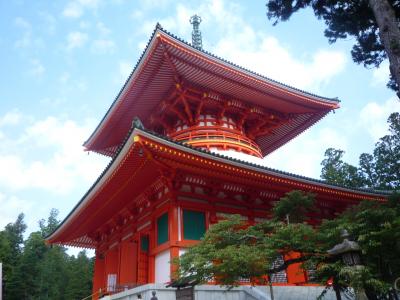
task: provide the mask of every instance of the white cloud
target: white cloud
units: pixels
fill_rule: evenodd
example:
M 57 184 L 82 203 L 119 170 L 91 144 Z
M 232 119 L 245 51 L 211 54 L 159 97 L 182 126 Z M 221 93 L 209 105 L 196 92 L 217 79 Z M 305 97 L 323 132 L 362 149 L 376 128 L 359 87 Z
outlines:
M 83 8 L 77 3 L 79 2 L 69 2 L 63 11 L 63 15 L 66 17 L 75 18 L 79 18 L 83 13 Z
M 15 110 L 13 111 L 7 112 L 4 116 L 0 116 L 0 127 L 6 126 L 15 125 L 19 124 L 22 118 L 22 116 L 20 112 Z
M 74 31 L 76 32 L 70 32 L 67 37 L 67 44 L 66 48 L 67 50 L 71 50 L 75 48 L 79 48 L 83 46 L 87 41 L 88 39 L 88 35 L 79 31 Z
M 388 61 L 384 61 L 380 66 L 379 68 L 375 68 L 373 71 L 373 76 L 371 82 L 372 86 L 375 86 L 386 85 L 389 80 L 390 76 L 389 64 Z
M 39 101 L 42 105 L 50 107 L 51 106 L 56 107 L 62 105 L 60 104 L 64 104 L 68 101 L 66 99 L 62 97 L 60 98 L 52 98 L 46 97 L 44 98 L 43 98 Z
M 17 218 L 18 214 L 22 212 L 27 212 L 31 209 L 32 205 L 29 201 L 25 201 L 21 199 L 14 195 L 7 195 L 0 192 L 0 229 L 9 223 L 14 222 Z
M 131 62 L 125 61 L 120 61 L 119 64 L 118 73 L 118 77 L 117 81 L 120 82 L 125 82 L 132 71 L 133 70 L 133 66 Z
M 86 10 L 96 10 L 101 2 L 98 0 L 73 0 L 69 2 L 68 2 L 64 9 L 62 13 L 65 17 L 72 18 L 79 18 L 83 15 Z
M 113 53 L 115 49 L 115 42 L 109 39 L 98 39 L 93 41 L 92 46 L 91 48 L 92 52 L 100 54 Z
M 45 26 L 44 25 L 44 30 L 49 34 L 51 35 L 55 33 L 56 31 L 56 24 L 57 22 L 55 17 L 47 12 L 42 11 L 38 13 L 40 14 L 39 15 L 43 21 Z
M 16 48 L 25 48 L 31 46 L 32 42 L 32 27 L 30 23 L 28 21 L 21 17 L 17 17 L 14 21 L 15 25 L 23 31 L 21 36 L 14 44 Z
M 110 34 L 111 32 L 111 30 L 102 22 L 98 22 L 96 25 L 97 29 L 101 35 L 105 36 Z
M 171 4 L 171 0 L 142 0 L 141 2 L 140 0 L 141 7 L 144 9 L 152 9 L 166 7 Z
M 376 141 L 388 133 L 388 128 L 387 119 L 391 113 L 400 111 L 400 103 L 397 97 L 392 97 L 383 103 L 371 102 L 365 105 L 362 109 L 360 113 L 360 125 L 364 127 L 371 137 Z
M 207 22 L 215 22 L 219 31 L 221 38 L 216 45 L 211 48 L 211 51 L 228 60 L 233 61 L 237 64 L 274 79 L 296 87 L 305 89 L 318 90 L 321 85 L 329 81 L 329 79 L 343 71 L 346 63 L 346 57 L 345 53 L 323 49 L 316 49 L 314 53 L 308 53 L 305 59 L 298 59 L 292 54 L 290 49 L 285 48 L 276 37 L 255 30 L 247 24 L 246 20 L 241 18 L 241 8 L 237 5 L 228 3 L 221 0 L 208 2 L 204 9 L 211 12 L 211 16 L 207 20 Z M 178 9 L 178 20 L 184 24 L 193 12 L 182 8 Z
M 132 18 L 137 20 L 142 18 L 144 14 L 143 11 L 136 9 L 132 12 L 131 16 Z
M 274 79 L 294 86 L 300 88 L 317 90 L 321 84 L 325 83 L 334 76 L 343 71 L 345 64 L 345 54 L 341 52 L 330 51 L 326 50 L 318 50 L 309 60 L 298 60 L 293 57 L 287 48 L 286 50 L 275 37 L 255 33 L 251 28 L 245 28 L 235 39 L 232 37 L 223 37 L 214 49 L 215 53 L 223 57 L 251 70 Z
M 326 149 L 331 147 L 344 150 L 348 150 L 348 141 L 346 136 L 335 130 L 330 128 L 322 128 L 317 131 L 311 129 L 303 133 L 298 137 L 271 154 L 264 159 L 264 164 L 270 167 L 305 176 L 316 178 L 320 177 L 321 166 L 317 163 L 322 161 Z
M 45 68 L 42 64 L 40 60 L 36 59 L 32 59 L 30 63 L 31 65 L 29 72 L 31 75 L 36 76 L 41 76 L 45 72 Z
M 115 43 L 109 36 L 111 32 L 111 31 L 104 23 L 100 22 L 96 23 L 96 28 L 98 32 L 100 38 L 96 38 L 92 43 L 91 50 L 93 53 L 100 54 L 113 53 L 116 47 Z
M 106 160 L 104 157 L 94 156 L 88 157 L 81 145 L 90 133 L 93 128 L 93 122 L 87 121 L 82 125 L 70 120 L 63 120 L 53 117 L 48 117 L 44 119 L 34 122 L 25 128 L 23 134 L 5 143 L 12 146 L 0 148 L 0 186 L 13 190 L 38 189 L 52 192 L 56 194 L 64 194 L 74 189 L 74 187 L 83 182 L 93 182 L 96 177 L 100 174 Z M 34 153 L 40 153 L 36 159 Z M 27 151 L 29 156 L 25 155 Z
M 90 26 L 92 26 L 90 22 L 86 21 L 82 20 L 84 21 L 80 21 L 79 23 L 79 27 L 82 29 L 88 29 L 92 27 Z
M 70 75 L 68 72 L 63 72 L 59 78 L 59 82 L 63 84 L 65 84 L 69 82 L 71 76 Z
M 24 29 L 29 30 L 31 29 L 31 25 L 28 21 L 21 17 L 17 17 L 14 22 L 16 26 L 21 28 Z
M 16 17 L 14 21 L 15 26 L 21 30 L 21 36 L 15 41 L 14 46 L 19 49 L 30 48 L 34 47 L 39 48 L 43 48 L 44 46 L 44 41 L 39 37 L 35 37 L 33 33 L 33 28 L 31 23 L 25 19 L 21 17 Z
M 277 37 L 261 32 L 255 31 L 242 16 L 242 8 L 238 5 L 224 0 L 209 0 L 194 8 L 180 4 L 176 6 L 175 15 L 159 20 L 162 26 L 182 37 L 189 37 L 191 32 L 189 21 L 190 17 L 196 13 L 203 16 L 202 28 L 204 32 L 211 30 L 215 31 L 217 36 L 221 37 L 216 44 L 208 45 L 207 40 L 203 39 L 203 47 L 207 50 L 248 69 L 295 87 L 309 90 L 316 92 L 333 77 L 337 75 L 344 70 L 346 63 L 346 54 L 343 52 L 324 49 L 314 49 L 314 53 L 306 53 L 303 58 L 299 59 L 295 57 L 296 52 L 283 46 Z M 142 33 L 148 36 L 154 28 L 156 20 L 149 20 L 142 25 Z M 141 40 L 140 46 L 144 45 Z

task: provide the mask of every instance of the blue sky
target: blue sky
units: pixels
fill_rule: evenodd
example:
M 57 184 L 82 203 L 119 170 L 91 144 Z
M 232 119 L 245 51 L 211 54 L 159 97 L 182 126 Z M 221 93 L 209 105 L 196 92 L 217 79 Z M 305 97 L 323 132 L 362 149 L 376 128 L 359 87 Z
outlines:
M 323 34 L 324 24 L 316 19 L 310 11 L 304 11 L 287 22 L 275 26 L 267 19 L 264 1 L 239 1 L 217 0 L 194 1 L 146 0 L 141 1 L 111 0 L 31 1 L 16 0 L 0 2 L 0 228 L 14 220 L 19 212 L 25 212 L 30 231 L 36 229 L 38 219 L 47 217 L 51 208 L 58 208 L 62 219 L 79 200 L 104 168 L 109 159 L 93 154 L 83 152 L 82 143 L 87 139 L 110 105 L 138 59 L 157 22 L 166 29 L 190 42 L 191 27 L 187 19 L 196 12 L 204 19 L 201 25 L 204 49 L 272 78 L 323 96 L 342 99 L 341 109 L 325 118 L 305 133 L 265 159 L 265 164 L 280 169 L 318 178 L 324 150 L 330 146 L 346 150 L 346 160 L 356 164 L 360 153 L 372 151 L 375 141 L 386 132 L 386 120 L 391 111 L 400 111 L 400 106 L 393 92 L 385 87 L 388 75 L 387 63 L 379 69 L 366 69 L 353 63 L 349 53 L 354 40 L 350 39 L 329 45 Z

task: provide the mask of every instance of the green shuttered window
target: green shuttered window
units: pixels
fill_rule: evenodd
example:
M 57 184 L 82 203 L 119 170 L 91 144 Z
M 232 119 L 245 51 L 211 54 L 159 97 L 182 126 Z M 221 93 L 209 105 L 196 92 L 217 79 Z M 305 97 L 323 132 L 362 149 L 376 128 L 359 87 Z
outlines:
M 189 240 L 200 240 L 203 236 L 206 230 L 205 215 L 203 212 L 193 211 L 187 210 L 183 210 L 183 233 L 184 239 Z
M 145 236 L 141 236 L 141 251 L 144 252 L 148 252 L 149 248 L 149 236 L 147 235 L 143 235 Z
M 162 215 L 157 219 L 157 245 L 160 245 L 168 241 L 168 213 L 166 213 Z

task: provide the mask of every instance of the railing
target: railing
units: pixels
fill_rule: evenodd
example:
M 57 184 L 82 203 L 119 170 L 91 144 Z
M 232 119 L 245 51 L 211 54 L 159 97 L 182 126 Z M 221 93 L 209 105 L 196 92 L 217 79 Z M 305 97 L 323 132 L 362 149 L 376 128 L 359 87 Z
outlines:
M 81 300 L 85 300 L 92 299 L 93 296 L 98 296 L 99 298 L 107 295 L 111 295 L 119 293 L 128 290 L 144 285 L 145 284 L 130 283 L 126 283 L 128 284 L 121 284 L 113 286 L 109 286 L 102 288 L 101 288 L 97 291 L 86 297 L 81 299 Z
M 195 146 L 208 148 L 213 147 L 228 149 L 235 149 L 242 152 L 260 157 L 262 156 L 259 147 L 256 143 L 239 132 L 231 132 L 234 130 L 227 130 L 224 128 L 218 128 L 218 130 L 210 128 L 202 128 L 200 127 L 196 129 L 190 128 L 170 135 L 175 141 L 184 142 Z
M 107 295 L 111 295 L 113 294 L 120 293 L 120 292 L 135 288 L 144 284 L 132 283 L 127 283 L 125 284 L 120 284 L 112 286 L 108 286 L 105 290 Z

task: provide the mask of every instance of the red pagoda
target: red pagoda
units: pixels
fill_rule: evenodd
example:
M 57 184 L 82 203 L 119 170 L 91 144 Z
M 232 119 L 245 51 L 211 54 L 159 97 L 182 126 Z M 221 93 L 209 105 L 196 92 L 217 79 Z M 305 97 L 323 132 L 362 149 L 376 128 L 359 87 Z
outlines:
M 197 243 L 210 225 L 216 223 L 226 214 L 239 214 L 251 224 L 268 218 L 273 203 L 289 191 L 300 190 L 315 193 L 320 214 L 314 216 L 315 223 L 324 218 L 331 218 L 349 206 L 366 199 L 383 200 L 385 195 L 366 190 L 357 190 L 331 185 L 321 181 L 276 170 L 232 158 L 229 154 L 235 152 L 251 157 L 262 158 L 297 136 L 333 110 L 340 108 L 337 100 L 314 95 L 269 79 L 233 64 L 183 41 L 167 32 L 158 25 L 136 66 L 103 119 L 84 145 L 87 150 L 110 156 L 111 161 L 101 175 L 60 225 L 47 239 L 49 243 L 92 249 L 96 251 L 93 290 L 113 291 L 117 285 L 131 286 L 148 283 L 164 283 L 170 281 L 173 268 L 170 261 L 184 252 L 186 248 Z M 307 283 L 307 275 L 295 265 L 273 278 L 276 284 L 297 285 Z

